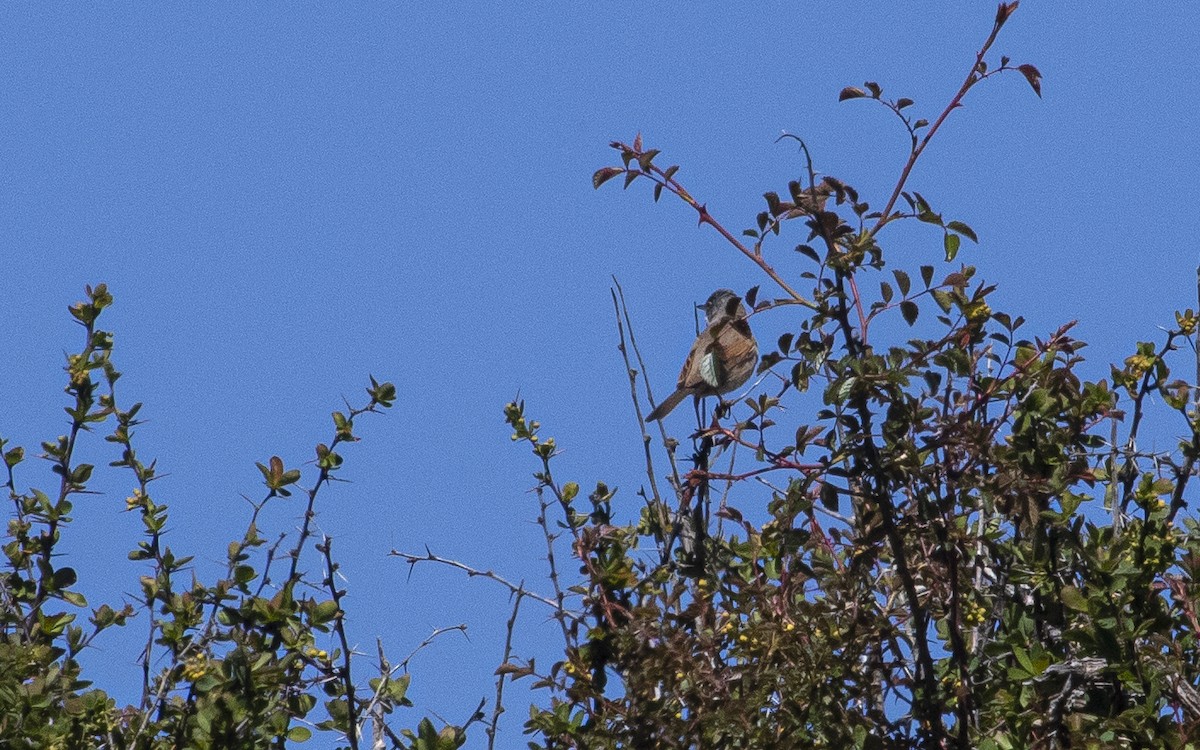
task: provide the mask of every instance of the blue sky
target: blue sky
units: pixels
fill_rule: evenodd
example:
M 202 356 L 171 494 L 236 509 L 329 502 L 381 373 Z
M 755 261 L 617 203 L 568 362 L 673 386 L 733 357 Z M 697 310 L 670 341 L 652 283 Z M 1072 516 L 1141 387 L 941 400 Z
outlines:
M 852 184 L 881 206 L 904 160 L 905 134 L 887 112 L 864 101 L 836 102 L 839 89 L 873 79 L 932 119 L 957 88 L 991 23 L 995 2 L 716 5 L 448 3 L 432 4 L 132 4 L 5 5 L 0 10 L 0 385 L 0 435 L 31 449 L 64 430 L 61 359 L 80 339 L 65 310 L 87 283 L 107 282 L 117 298 L 105 326 L 115 332 L 123 398 L 146 402 L 139 450 L 171 475 L 154 486 L 172 510 L 171 543 L 210 572 L 249 517 L 243 494 L 258 498 L 262 479 L 253 464 L 275 454 L 298 466 L 330 435 L 329 413 L 361 395 L 368 373 L 397 383 L 402 403 L 386 417 L 361 420 L 362 442 L 345 450 L 347 483 L 323 494 L 319 523 L 341 549 L 354 639 L 372 653 L 376 634 L 401 658 L 434 628 L 468 623 L 471 639 L 448 636 L 414 660 L 411 722 L 429 710 L 459 722 L 492 687 L 509 605 L 499 588 L 432 567 L 409 571 L 387 551 L 425 549 L 541 585 L 543 543 L 535 527 L 530 457 L 510 444 L 500 410 L 517 392 L 565 450 L 557 468 L 563 479 L 617 485 L 632 517 L 643 464 L 608 299 L 611 273 L 623 282 L 658 394 L 667 392 L 691 338 L 690 306 L 721 285 L 741 290 L 767 281 L 677 202 L 652 203 L 647 189 L 591 188 L 591 173 L 615 160 L 606 143 L 641 132 L 696 197 L 733 230 L 751 226 L 765 190 L 781 190 L 804 169 L 794 144 L 774 142 L 784 130 L 805 138 L 820 169 Z M 1000 286 L 992 306 L 1026 315 L 1031 336 L 1077 318 L 1095 378 L 1195 300 L 1196 253 L 1189 226 L 1195 210 L 1200 86 L 1191 74 L 1200 12 L 1190 3 L 1051 3 L 1028 0 L 1010 22 L 994 51 L 1042 69 L 1044 99 L 1014 75 L 978 87 L 931 147 L 909 182 L 947 216 L 972 224 L 982 241 L 960 255 Z M 137 540 L 138 519 L 123 513 L 127 478 L 110 474 L 102 495 L 81 498 L 67 548 L 85 564 L 108 569 L 81 582 L 95 604 L 134 591 L 141 568 L 124 557 Z M 940 260 L 940 234 L 902 226 L 882 237 L 892 262 L 908 268 Z M 116 686 L 136 678 L 135 647 L 110 637 L 90 659 Z M 527 604 L 522 648 L 552 658 L 555 630 Z M 506 746 L 518 746 L 527 697 L 517 692 L 503 725 Z M 51 486 L 49 468 L 30 462 L 17 477 L 26 486 Z M 789 239 L 773 246 L 782 273 L 801 272 Z M 766 341 L 790 327 L 783 313 L 755 318 Z M 295 500 L 270 518 L 277 531 L 293 528 L 301 505 Z M 80 454 L 101 466 L 114 457 L 97 437 Z

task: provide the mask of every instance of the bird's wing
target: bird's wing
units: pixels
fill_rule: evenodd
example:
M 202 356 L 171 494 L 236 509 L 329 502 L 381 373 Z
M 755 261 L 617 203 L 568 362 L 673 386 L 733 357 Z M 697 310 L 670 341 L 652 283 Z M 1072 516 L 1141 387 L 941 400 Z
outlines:
M 718 331 L 711 327 L 701 333 L 695 341 L 679 377 L 678 388 L 694 391 L 707 391 L 718 388 L 725 375 L 721 362 L 717 335 Z
M 708 346 L 701 355 L 699 362 L 698 375 L 707 385 L 714 389 L 718 389 L 726 378 L 721 363 L 721 359 L 715 346 Z

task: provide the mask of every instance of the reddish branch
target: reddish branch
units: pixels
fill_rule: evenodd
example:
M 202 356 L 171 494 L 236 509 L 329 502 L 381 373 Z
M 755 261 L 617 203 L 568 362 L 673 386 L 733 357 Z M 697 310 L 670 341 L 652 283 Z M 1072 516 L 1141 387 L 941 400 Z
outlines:
M 1019 4 L 1019 0 L 1000 4 L 991 33 L 977 52 L 975 61 L 963 84 L 946 107 L 936 119 L 924 137 L 912 150 L 899 179 L 886 205 L 874 227 L 869 232 L 870 236 L 875 236 L 885 224 L 892 220 L 891 212 L 904 187 L 915 164 L 926 147 L 951 112 L 959 107 L 967 92 L 980 81 L 1006 69 L 1005 65 L 990 73 L 985 72 L 984 57 L 996 40 L 1000 30 Z

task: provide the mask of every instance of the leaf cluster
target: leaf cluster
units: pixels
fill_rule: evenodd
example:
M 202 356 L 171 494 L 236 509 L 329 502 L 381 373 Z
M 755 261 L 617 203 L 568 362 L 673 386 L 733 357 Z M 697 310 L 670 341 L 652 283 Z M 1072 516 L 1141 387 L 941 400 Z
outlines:
M 338 477 L 344 446 L 356 441 L 356 419 L 389 408 L 396 400 L 395 386 L 371 379 L 364 405 L 333 413 L 333 439 L 317 446 L 311 486 L 302 489 L 303 472 L 274 455 L 258 465 L 266 488 L 262 499 L 253 503 L 244 535 L 228 544 L 224 571 L 209 583 L 200 579 L 190 554 L 180 554 L 167 541 L 169 506 L 156 490 L 157 462 L 143 460 L 134 445 L 143 405 L 124 406 L 118 395 L 119 372 L 112 361 L 113 335 L 96 326 L 113 299 L 105 284 L 87 288 L 87 298 L 68 310 L 84 330 L 82 347 L 66 358 L 67 432 L 41 444 L 41 456 L 58 480 L 56 488 L 19 490 L 18 477 L 27 464 L 25 448 L 0 440 L 11 512 L 3 546 L 5 569 L 0 576 L 0 744 L 6 747 L 200 748 L 277 747 L 309 739 L 316 732 L 329 733 L 346 747 L 357 748 L 369 726 L 376 739 L 396 748 L 455 748 L 464 742 L 461 727 L 436 728 L 426 719 L 414 730 L 392 731 L 386 716 L 408 704 L 409 675 L 387 661 L 381 646 L 374 676 L 360 683 L 354 667 L 363 657 L 351 653 L 344 625 L 343 589 L 339 588 L 332 539 L 313 535 L 317 493 Z M 72 528 L 74 507 L 79 498 L 95 494 L 89 487 L 97 468 L 76 459 L 80 442 L 102 428 L 115 453 L 109 469 L 124 472 L 132 488 L 121 509 L 139 520 L 142 537 L 127 557 L 145 568 L 134 585 L 139 593 L 123 604 L 90 606 L 82 586 L 101 571 L 62 564 L 61 540 Z M 122 707 L 83 670 L 79 656 L 115 630 L 142 641 L 140 700 Z M 297 491 L 307 503 L 298 537 L 267 539 L 258 525 L 266 505 L 288 499 Z M 318 575 L 308 572 L 301 559 L 314 552 L 320 556 Z

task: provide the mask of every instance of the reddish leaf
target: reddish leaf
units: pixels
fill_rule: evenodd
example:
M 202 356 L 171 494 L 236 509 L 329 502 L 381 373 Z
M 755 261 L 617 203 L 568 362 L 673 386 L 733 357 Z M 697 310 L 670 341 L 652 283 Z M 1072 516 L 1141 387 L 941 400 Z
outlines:
M 1039 70 L 1032 64 L 1023 64 L 1016 67 L 1021 72 L 1037 95 L 1041 98 L 1041 75 Z
M 962 288 L 966 286 L 968 282 L 968 278 L 963 273 L 957 272 L 953 272 L 948 274 L 943 282 L 943 286 Z
M 594 188 L 597 189 L 606 182 L 617 175 L 621 174 L 625 170 L 615 167 L 604 167 L 595 172 L 592 179 Z
M 1004 24 L 1016 9 L 1019 5 L 1019 0 L 1013 0 L 1013 2 L 1002 2 L 998 7 L 995 23 L 999 26 Z

